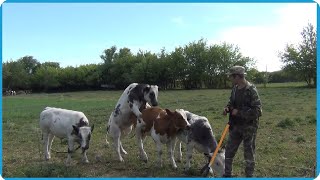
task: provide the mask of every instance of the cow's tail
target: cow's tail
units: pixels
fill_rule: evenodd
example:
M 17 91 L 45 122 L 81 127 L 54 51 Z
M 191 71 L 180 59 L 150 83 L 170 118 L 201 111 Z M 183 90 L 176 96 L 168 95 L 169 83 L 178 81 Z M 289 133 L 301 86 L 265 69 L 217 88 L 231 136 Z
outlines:
M 109 128 L 110 130 L 110 125 L 108 124 L 107 123 L 106 134 L 106 145 L 109 146 L 108 138 Z
M 112 113 L 110 117 L 109 118 L 109 119 L 107 123 L 106 132 L 106 146 L 109 146 L 108 137 L 109 132 L 110 132 L 111 119 Z

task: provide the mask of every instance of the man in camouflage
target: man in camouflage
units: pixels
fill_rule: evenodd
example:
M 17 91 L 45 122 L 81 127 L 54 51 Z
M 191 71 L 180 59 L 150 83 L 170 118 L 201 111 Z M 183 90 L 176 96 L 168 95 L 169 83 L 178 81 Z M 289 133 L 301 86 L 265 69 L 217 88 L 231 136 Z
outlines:
M 253 175 L 255 165 L 255 161 L 254 157 L 255 153 L 255 144 L 256 134 L 258 127 L 258 120 L 261 115 L 262 111 L 261 106 L 261 102 L 256 87 L 245 79 L 245 75 L 246 75 L 244 67 L 240 66 L 235 66 L 230 69 L 229 77 L 233 84 L 233 88 L 231 94 L 230 99 L 227 105 L 224 109 L 223 114 L 226 115 L 229 113 L 229 121 L 230 127 L 229 136 L 226 147 L 225 162 L 225 170 L 224 177 L 231 177 L 232 173 L 232 165 L 233 159 L 236 153 L 241 142 L 243 141 L 244 150 L 245 168 L 245 173 L 246 177 L 252 177 Z

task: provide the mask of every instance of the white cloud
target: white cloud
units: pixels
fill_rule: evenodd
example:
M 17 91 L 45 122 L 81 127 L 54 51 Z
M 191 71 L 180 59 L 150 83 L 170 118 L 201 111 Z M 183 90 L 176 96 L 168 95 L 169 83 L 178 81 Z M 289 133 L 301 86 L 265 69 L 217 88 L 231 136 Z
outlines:
M 278 53 L 284 50 L 286 44 L 298 44 L 301 40 L 301 33 L 304 27 L 309 23 L 310 23 L 316 26 L 316 3 L 305 4 L 297 3 L 295 4 L 290 4 L 273 12 L 269 12 L 277 16 L 278 20 L 271 25 L 248 26 L 236 27 L 221 32 L 219 40 L 213 39 L 208 42 L 211 43 L 215 43 L 221 41 L 238 45 L 243 55 L 255 58 L 257 61 L 256 65 L 259 71 L 265 71 L 267 65 L 269 71 L 273 71 L 280 70 L 282 66 Z
M 171 18 L 171 22 L 172 22 L 180 26 L 186 25 L 185 24 L 183 17 L 179 16 L 180 17 L 175 17 Z

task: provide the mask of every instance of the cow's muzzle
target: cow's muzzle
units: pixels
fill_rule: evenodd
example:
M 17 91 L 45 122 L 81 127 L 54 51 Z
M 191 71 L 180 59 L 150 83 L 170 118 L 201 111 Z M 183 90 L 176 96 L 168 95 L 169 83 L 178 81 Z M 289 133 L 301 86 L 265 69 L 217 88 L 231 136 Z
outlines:
M 89 150 L 89 145 L 84 146 L 86 147 L 82 147 L 82 153 L 84 153 L 88 148 Z
M 152 104 L 150 105 L 154 106 L 158 106 L 158 102 L 152 102 Z

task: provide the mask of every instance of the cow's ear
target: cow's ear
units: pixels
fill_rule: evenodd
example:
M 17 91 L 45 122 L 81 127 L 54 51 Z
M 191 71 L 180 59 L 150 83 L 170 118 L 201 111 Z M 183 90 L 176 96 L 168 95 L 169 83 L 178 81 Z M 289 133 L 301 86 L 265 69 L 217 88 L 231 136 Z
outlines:
M 165 110 L 168 115 L 172 115 L 174 113 L 169 110 L 170 109 L 165 109 Z
M 79 134 L 79 128 L 73 125 L 72 124 L 73 128 L 73 129 L 75 133 L 75 134 Z
M 151 87 L 148 85 L 142 90 L 145 92 L 149 92 Z
M 93 132 L 94 128 L 94 123 L 91 127 L 91 134 Z

